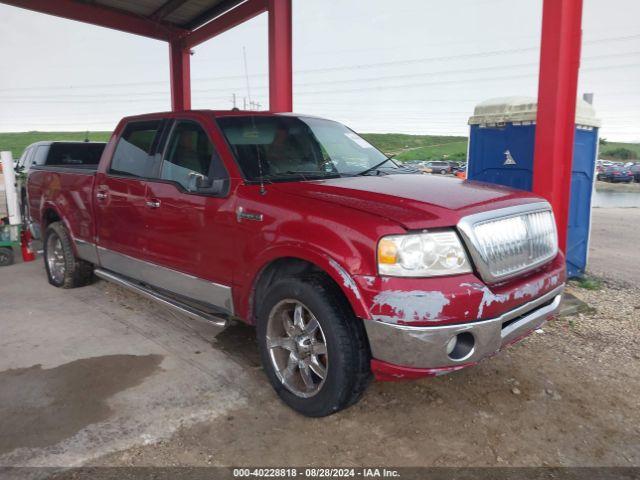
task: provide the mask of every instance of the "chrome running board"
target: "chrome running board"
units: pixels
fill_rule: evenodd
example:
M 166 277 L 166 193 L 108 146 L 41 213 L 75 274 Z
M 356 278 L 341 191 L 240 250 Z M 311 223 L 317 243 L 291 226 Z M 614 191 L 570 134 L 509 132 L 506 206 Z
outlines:
M 215 334 L 219 333 L 227 327 L 229 323 L 228 320 L 198 309 L 156 291 L 151 288 L 128 279 L 112 272 L 101 269 L 95 269 L 94 272 L 96 276 L 107 281 L 114 283 L 131 291 L 154 301 L 164 306 L 177 313 L 188 317 L 192 320 L 199 322 L 204 322 L 205 325 L 213 329 Z

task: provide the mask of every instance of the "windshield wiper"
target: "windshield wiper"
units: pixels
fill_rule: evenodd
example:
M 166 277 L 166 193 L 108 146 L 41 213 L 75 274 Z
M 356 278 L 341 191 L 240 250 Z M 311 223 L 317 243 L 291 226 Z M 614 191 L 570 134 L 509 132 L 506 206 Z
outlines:
M 391 157 L 388 157 L 383 161 L 357 174 L 357 175 L 361 176 L 366 175 L 370 172 L 377 170 L 383 165 L 388 162 L 392 160 L 393 156 L 389 156 Z

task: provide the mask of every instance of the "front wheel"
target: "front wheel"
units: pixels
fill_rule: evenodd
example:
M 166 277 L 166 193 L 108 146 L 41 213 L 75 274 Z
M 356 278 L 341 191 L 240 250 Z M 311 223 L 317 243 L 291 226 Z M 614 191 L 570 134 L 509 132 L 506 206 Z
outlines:
M 85 261 L 75 257 L 70 237 L 64 225 L 60 222 L 54 222 L 47 227 L 44 237 L 44 258 L 47 275 L 50 284 L 60 288 L 73 288 L 86 285 L 91 282 L 93 275 L 93 265 Z
M 257 330 L 263 367 L 276 392 L 287 405 L 302 414 L 311 417 L 320 417 L 332 414 L 355 403 L 362 395 L 371 378 L 369 367 L 370 353 L 361 321 L 354 316 L 342 293 L 329 278 L 323 275 L 313 275 L 305 278 L 290 278 L 277 281 L 266 293 L 259 312 Z

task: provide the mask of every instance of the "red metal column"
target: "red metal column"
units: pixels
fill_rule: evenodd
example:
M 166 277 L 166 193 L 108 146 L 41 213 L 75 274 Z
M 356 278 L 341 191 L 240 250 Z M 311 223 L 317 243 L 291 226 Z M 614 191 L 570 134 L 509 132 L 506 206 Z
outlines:
M 172 111 L 190 110 L 191 106 L 191 93 L 190 70 L 190 52 L 189 48 L 185 48 L 181 41 L 174 40 L 169 42 L 170 64 L 171 103 Z
M 271 111 L 280 112 L 291 112 L 293 107 L 292 78 L 292 11 L 291 0 L 268 0 L 269 48 L 269 103 Z
M 575 116 L 581 41 L 582 0 L 544 0 L 542 28 L 537 119 L 534 160 L 533 191 L 547 198 L 553 207 L 557 222 L 560 250 L 566 251 L 567 234 L 575 128 Z

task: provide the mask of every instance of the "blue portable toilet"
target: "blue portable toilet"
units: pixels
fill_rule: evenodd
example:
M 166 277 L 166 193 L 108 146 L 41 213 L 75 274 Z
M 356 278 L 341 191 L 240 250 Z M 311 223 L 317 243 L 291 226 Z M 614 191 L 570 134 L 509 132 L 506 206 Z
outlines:
M 494 183 L 531 191 L 533 178 L 533 165 L 537 103 L 534 97 L 506 97 L 489 100 L 476 105 L 473 116 L 469 119 L 470 131 L 467 173 L 468 179 Z M 572 168 L 571 192 L 567 246 L 567 269 L 569 277 L 578 277 L 584 274 L 586 268 L 591 220 L 591 207 L 594 184 L 595 166 L 598 149 L 598 131 L 600 123 L 591 104 L 579 99 L 576 109 L 576 123 L 574 153 Z

